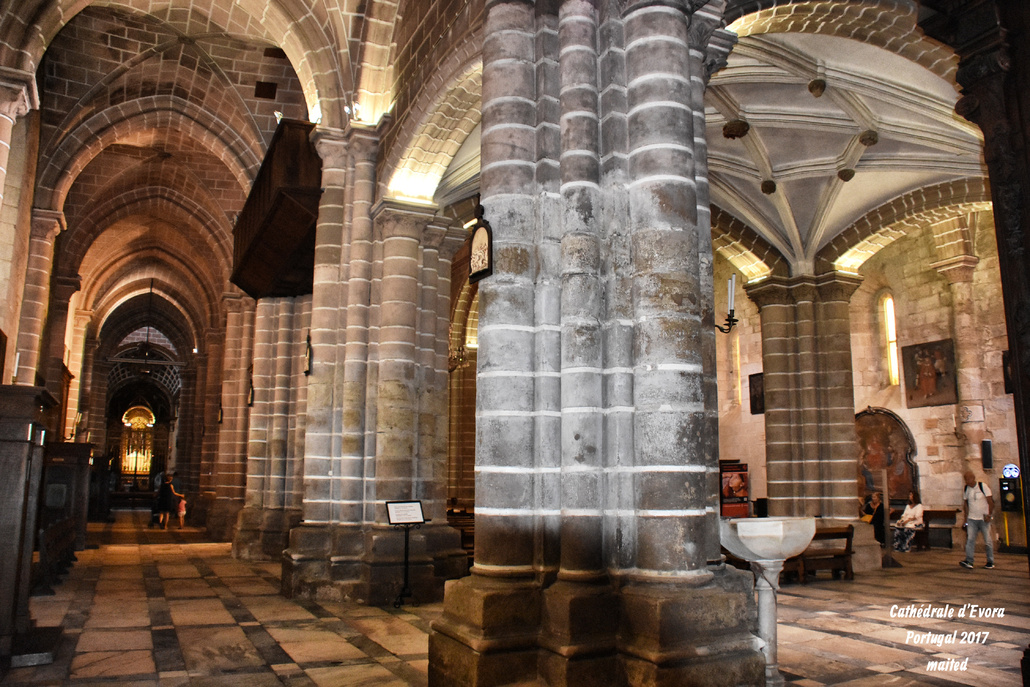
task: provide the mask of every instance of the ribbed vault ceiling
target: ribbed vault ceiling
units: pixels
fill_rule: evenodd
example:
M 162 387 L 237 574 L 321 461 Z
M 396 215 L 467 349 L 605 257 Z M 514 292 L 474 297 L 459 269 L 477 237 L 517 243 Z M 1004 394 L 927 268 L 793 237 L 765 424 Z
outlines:
M 924 67 L 887 50 L 850 39 L 816 34 L 765 34 L 742 37 L 731 54 L 728 66 L 714 75 L 705 96 L 712 202 L 754 229 L 788 259 L 794 273 L 811 273 L 818 250 L 871 210 L 919 188 L 984 174 L 979 130 L 953 113 L 958 94 L 949 82 Z

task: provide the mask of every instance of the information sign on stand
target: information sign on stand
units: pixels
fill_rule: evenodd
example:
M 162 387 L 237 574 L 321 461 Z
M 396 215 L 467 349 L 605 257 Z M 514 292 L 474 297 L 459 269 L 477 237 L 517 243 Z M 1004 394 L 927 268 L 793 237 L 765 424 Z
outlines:
M 416 500 L 412 501 L 394 501 L 386 502 L 387 513 L 389 524 L 397 526 L 402 525 L 420 525 L 425 523 L 421 501 Z
M 404 528 L 404 551 L 403 574 L 403 585 L 394 603 L 394 608 L 400 608 L 404 600 L 412 596 L 409 580 L 409 535 L 412 528 L 419 529 L 425 522 L 421 501 L 414 500 L 410 501 L 390 501 L 386 502 L 388 521 L 391 526 Z

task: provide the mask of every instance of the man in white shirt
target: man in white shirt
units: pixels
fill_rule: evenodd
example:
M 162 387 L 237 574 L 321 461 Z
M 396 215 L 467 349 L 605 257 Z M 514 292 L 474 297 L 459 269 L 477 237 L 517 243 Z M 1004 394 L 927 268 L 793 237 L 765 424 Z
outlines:
M 965 487 L 963 494 L 963 504 L 965 520 L 966 537 L 965 560 L 961 561 L 960 565 L 965 568 L 973 568 L 976 536 L 978 532 L 982 533 L 986 549 L 987 563 L 984 568 L 994 569 L 994 554 L 990 531 L 990 524 L 994 509 L 994 502 L 990 488 L 982 482 L 977 482 L 973 472 L 967 470 L 964 474 Z

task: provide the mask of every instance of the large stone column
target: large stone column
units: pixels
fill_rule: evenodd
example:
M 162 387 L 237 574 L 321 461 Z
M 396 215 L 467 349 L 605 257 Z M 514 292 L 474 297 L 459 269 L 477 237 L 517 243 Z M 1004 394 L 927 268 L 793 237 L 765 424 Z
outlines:
M 554 78 L 555 36 L 552 17 L 535 17 L 532 2 L 487 2 L 483 50 L 481 195 L 487 216 L 493 226 L 494 275 L 479 283 L 476 473 L 476 553 L 472 574 L 447 587 L 443 616 L 434 624 L 429 647 L 430 685 L 498 685 L 536 676 L 542 576 L 554 559 L 549 544 L 554 542 L 560 450 L 560 387 L 555 378 L 560 371 L 559 307 L 553 237 L 538 237 L 535 173 L 556 179 L 557 133 L 544 117 L 538 122 L 537 68 L 541 79 Z M 537 63 L 537 42 L 546 58 Z M 556 225 L 560 220 L 552 211 L 546 217 Z M 556 92 L 544 96 L 553 107 Z M 546 152 L 537 159 L 538 144 Z M 538 207 L 548 208 L 545 197 Z
M 58 402 L 58 406 L 53 413 L 59 413 L 71 405 L 71 398 L 66 398 L 65 381 L 66 370 L 70 375 L 70 371 L 65 364 L 65 348 L 70 302 L 74 294 L 80 289 L 81 279 L 78 275 L 54 274 L 51 279 L 49 302 L 43 333 L 41 365 L 47 390 Z M 55 418 L 55 430 L 60 430 L 61 439 L 65 437 L 64 424 L 64 417 Z M 70 397 L 70 387 L 67 393 Z
M 32 214 L 32 222 L 29 255 L 24 288 L 17 346 L 19 362 L 15 371 L 16 383 L 22 385 L 34 385 L 38 373 L 41 377 L 45 371 L 40 366 L 43 343 L 42 339 L 49 303 L 55 239 L 64 226 L 63 213 L 35 208 Z
M 722 565 L 717 534 L 717 456 L 713 417 L 715 385 L 711 323 L 711 248 L 707 221 L 699 222 L 697 140 L 707 38 L 721 25 L 721 2 L 703 19 L 684 3 L 630 2 L 615 15 L 612 4 L 565 0 L 552 9 L 515 2 L 488 2 L 484 50 L 481 190 L 486 216 L 494 228 L 495 273 L 480 283 L 477 422 L 476 559 L 472 576 L 449 586 L 443 613 L 430 637 L 430 685 L 495 685 L 540 678 L 547 684 L 625 685 L 757 683 L 764 676 L 750 578 Z
M 232 538 L 238 514 L 244 504 L 248 439 L 248 401 L 250 381 L 248 371 L 253 352 L 254 322 L 253 300 L 238 293 L 223 294 L 226 313 L 226 344 L 224 350 L 223 377 L 218 412 L 218 447 L 214 469 L 214 484 L 215 498 L 207 517 L 207 529 L 210 536 L 216 540 L 227 541 Z
M 79 342 L 77 346 L 70 351 L 70 357 L 68 366 L 72 376 L 72 380 L 69 390 L 69 397 L 64 421 L 66 440 L 71 441 L 76 441 L 79 434 L 79 428 L 84 418 L 86 408 L 82 402 L 83 394 L 89 389 L 85 379 L 87 375 L 92 358 L 89 352 L 87 335 L 92 317 L 94 311 L 78 309 L 74 314 L 73 319 L 74 331 L 72 337 L 72 342 Z
M 861 280 L 848 275 L 828 273 L 817 277 L 771 278 L 745 288 L 749 297 L 759 306 L 762 326 L 769 515 L 800 515 L 853 520 L 856 516 L 856 476 L 858 453 L 854 428 L 854 403 L 848 301 Z
M 332 237 L 333 222 L 341 223 L 336 272 L 327 269 L 322 283 L 317 268 L 312 320 L 314 368 L 309 382 L 308 425 L 305 464 L 304 522 L 291 531 L 282 584 L 286 593 L 350 599 L 385 605 L 399 594 L 403 573 L 403 534 L 387 524 L 385 501 L 420 499 L 435 522 L 411 533 L 411 583 L 418 601 L 440 597 L 444 579 L 465 572 L 459 533 L 446 527 L 442 499 L 444 471 L 437 467 L 443 456 L 435 421 L 446 421 L 445 409 L 435 408 L 435 397 L 446 397 L 446 376 L 437 372 L 448 332 L 438 326 L 440 302 L 436 287 L 442 272 L 449 275 L 450 263 L 440 259 L 441 232 L 426 230 L 435 209 L 383 201 L 374 211 L 376 139 L 370 132 L 358 128 L 347 133 L 345 151 L 339 147 L 324 177 L 339 164 L 336 181 L 345 184 L 323 199 L 319 220 L 320 236 Z M 340 329 L 347 331 L 342 345 L 333 345 Z
M 13 129 L 17 118 L 25 115 L 36 105 L 35 76 L 30 74 L 10 73 L 3 69 L 0 73 L 0 207 L 2 207 L 4 187 L 6 180 Z
M 291 427 L 291 420 L 303 415 L 303 391 L 306 387 L 307 345 L 306 335 L 311 303 L 307 298 L 264 298 L 257 301 L 251 375 L 246 385 L 253 389 L 251 402 L 249 388 L 243 397 L 250 402 L 249 417 L 245 506 L 240 513 L 234 540 L 234 555 L 251 560 L 279 560 L 288 543 L 289 531 L 301 521 L 301 496 L 303 461 L 303 428 Z

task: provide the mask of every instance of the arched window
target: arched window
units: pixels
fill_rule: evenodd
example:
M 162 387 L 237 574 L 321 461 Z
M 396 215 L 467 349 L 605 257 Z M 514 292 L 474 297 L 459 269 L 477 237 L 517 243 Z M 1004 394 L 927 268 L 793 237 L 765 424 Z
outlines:
M 900 384 L 899 367 L 899 359 L 895 310 L 894 301 L 892 295 L 888 294 L 883 297 L 882 302 L 883 329 L 885 338 L 888 376 L 890 385 L 894 386 Z

